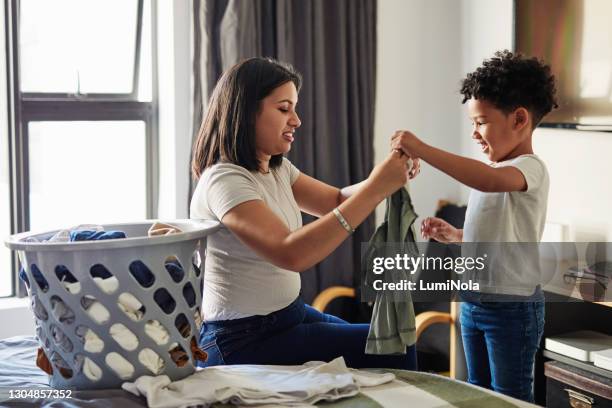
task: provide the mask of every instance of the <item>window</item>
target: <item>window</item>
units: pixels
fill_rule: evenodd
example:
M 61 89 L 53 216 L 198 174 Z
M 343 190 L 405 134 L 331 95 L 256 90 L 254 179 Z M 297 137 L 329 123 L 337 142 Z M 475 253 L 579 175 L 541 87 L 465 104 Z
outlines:
M 8 132 L 9 128 L 8 117 L 8 99 L 7 84 L 6 49 L 4 49 L 0 56 L 0 240 L 11 234 L 11 205 L 9 151 L 9 143 Z M 13 293 L 13 281 L 11 271 L 11 251 L 0 242 L 0 297 L 9 296 Z M 5 15 L 4 2 L 0 2 L 0 15 L 1 21 L 5 21 Z M 0 44 L 6 44 L 5 32 L 0 29 Z
M 8 132 L 8 117 L 6 80 L 0 80 L 0 170 L 0 240 L 11 234 L 10 180 L 9 165 L 9 140 L 7 136 Z M 0 297 L 12 295 L 13 291 L 12 287 L 11 260 L 11 254 L 9 249 L 2 243 L 0 243 L 0 276 Z M 0 53 L 0 78 L 6 79 L 6 57 L 5 53 Z M 4 22 L 4 1 L 0 5 L 0 17 Z M 0 30 L 0 43 L 5 44 L 5 35 L 4 31 Z
M 11 233 L 69 228 L 82 223 L 106 223 L 133 221 L 155 217 L 157 136 L 154 42 L 155 0 L 12 0 L 5 2 L 8 6 L 9 70 L 11 106 L 9 110 L 10 140 L 2 140 L 0 154 L 13 158 L 10 172 L 0 167 L 0 187 L 9 190 L 13 208 L 5 210 L 4 203 L 0 201 L 0 228 L 11 219 Z M 12 270 L 9 290 L 0 291 L 0 296 L 22 294 L 24 290 L 15 281 L 17 261 L 0 255 L 0 271 Z M 3 290 L 7 278 L 3 273 L 0 280 Z

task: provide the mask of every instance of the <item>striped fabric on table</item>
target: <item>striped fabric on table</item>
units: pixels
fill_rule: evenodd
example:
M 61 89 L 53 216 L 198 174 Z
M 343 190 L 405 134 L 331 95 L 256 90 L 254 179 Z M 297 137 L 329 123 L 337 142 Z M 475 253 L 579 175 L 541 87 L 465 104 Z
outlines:
M 365 388 L 355 397 L 330 403 L 321 404 L 321 406 L 332 408 L 359 408 L 402 407 L 409 406 L 423 408 L 455 407 L 460 408 L 474 407 L 483 408 L 537 407 L 535 405 L 522 401 L 479 387 L 438 375 L 421 372 L 415 372 L 399 370 L 380 370 L 380 372 L 392 372 L 397 376 L 395 381 L 377 387 Z

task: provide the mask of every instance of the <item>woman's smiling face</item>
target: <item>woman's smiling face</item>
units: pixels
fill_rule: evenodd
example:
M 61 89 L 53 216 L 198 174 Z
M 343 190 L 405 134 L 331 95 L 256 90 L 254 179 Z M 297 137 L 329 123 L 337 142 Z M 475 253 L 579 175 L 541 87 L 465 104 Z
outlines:
M 297 90 L 293 82 L 289 81 L 276 88 L 260 102 L 259 110 L 256 116 L 255 130 L 256 134 L 256 149 L 259 160 L 269 160 L 271 156 L 286 153 L 291 149 L 291 145 L 294 140 L 294 131 L 302 124 L 295 110 L 298 99 L 298 95 Z

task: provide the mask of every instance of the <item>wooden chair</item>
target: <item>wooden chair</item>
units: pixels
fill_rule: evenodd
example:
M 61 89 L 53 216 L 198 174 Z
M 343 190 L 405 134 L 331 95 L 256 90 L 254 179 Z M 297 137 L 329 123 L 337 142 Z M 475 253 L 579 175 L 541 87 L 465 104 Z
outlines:
M 457 328 L 459 313 L 459 302 L 450 302 L 450 313 L 434 311 L 429 311 L 420 313 L 415 317 L 416 323 L 416 332 L 417 342 L 420 335 L 429 327 L 434 324 L 444 323 L 450 325 L 449 373 L 440 373 L 456 379 L 457 367 L 457 355 L 458 333 Z M 312 304 L 312 307 L 321 312 L 325 310 L 328 304 L 333 300 L 340 297 L 345 297 L 354 298 L 356 295 L 354 288 L 339 286 L 334 286 L 326 289 L 317 295 Z M 437 206 L 438 210 L 452 202 L 445 200 L 439 200 Z
M 455 362 L 456 350 L 455 339 L 457 335 L 455 323 L 458 319 L 458 303 L 451 301 L 450 309 L 450 313 L 430 311 L 420 313 L 415 317 L 416 323 L 416 332 L 417 342 L 420 335 L 430 326 L 434 324 L 444 323 L 450 325 L 450 335 L 451 339 L 449 352 L 450 356 L 449 366 L 450 372 L 440 374 L 449 376 L 451 378 L 455 378 L 456 367 Z M 311 306 L 322 313 L 331 301 L 338 298 L 343 297 L 355 298 L 356 293 L 354 288 L 339 286 L 334 286 L 326 289 L 317 295 Z

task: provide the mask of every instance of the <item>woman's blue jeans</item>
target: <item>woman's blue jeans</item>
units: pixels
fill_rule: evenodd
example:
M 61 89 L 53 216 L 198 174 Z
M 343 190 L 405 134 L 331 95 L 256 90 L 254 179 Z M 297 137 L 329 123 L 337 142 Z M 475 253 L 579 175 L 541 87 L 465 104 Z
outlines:
M 469 382 L 526 401 L 533 402 L 534 398 L 533 389 L 535 356 L 541 340 L 544 326 L 544 300 L 525 302 L 462 302 L 460 319 L 463 343 L 467 365 Z
M 232 320 L 207 322 L 202 325 L 199 346 L 208 353 L 208 359 L 202 366 L 211 366 L 227 364 L 252 364 L 299 365 L 311 361 L 330 361 L 340 356 L 344 357 L 347 366 L 355 368 L 395 368 L 412 370 L 416 369 L 416 346 L 408 347 L 406 355 L 368 355 L 364 352 L 369 328 L 369 324 L 351 324 L 334 316 L 318 312 L 299 298 L 284 309 L 264 316 L 254 316 Z

